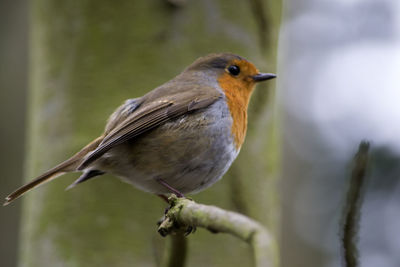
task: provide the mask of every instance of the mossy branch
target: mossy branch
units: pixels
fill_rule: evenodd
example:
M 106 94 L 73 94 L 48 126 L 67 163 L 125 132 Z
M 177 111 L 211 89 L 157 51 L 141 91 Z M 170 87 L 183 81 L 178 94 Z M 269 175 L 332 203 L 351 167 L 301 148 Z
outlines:
M 254 260 L 256 267 L 267 267 L 276 266 L 277 260 L 276 246 L 275 241 L 266 229 L 259 223 L 241 214 L 224 210 L 218 207 L 198 204 L 191 200 L 183 198 L 177 198 L 174 194 L 168 199 L 171 206 L 166 213 L 159 226 L 158 232 L 163 236 L 182 232 L 183 229 L 194 228 L 199 227 L 207 229 L 214 233 L 228 233 L 233 235 L 248 243 L 252 247 Z

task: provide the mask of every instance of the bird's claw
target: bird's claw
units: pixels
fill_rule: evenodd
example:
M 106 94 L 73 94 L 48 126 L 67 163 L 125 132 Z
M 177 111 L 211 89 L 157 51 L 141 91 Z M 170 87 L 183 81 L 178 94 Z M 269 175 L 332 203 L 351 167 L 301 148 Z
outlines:
M 193 233 L 194 234 L 196 232 L 197 228 L 196 226 L 188 226 L 185 231 L 184 236 L 188 236 L 188 235 Z

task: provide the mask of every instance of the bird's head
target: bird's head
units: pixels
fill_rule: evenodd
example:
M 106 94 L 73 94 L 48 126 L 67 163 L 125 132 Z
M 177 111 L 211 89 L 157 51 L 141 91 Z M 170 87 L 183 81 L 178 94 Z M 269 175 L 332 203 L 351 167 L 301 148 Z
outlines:
M 225 91 L 246 91 L 250 95 L 256 83 L 275 78 L 277 75 L 270 73 L 260 73 L 257 68 L 253 64 L 242 57 L 229 53 L 220 53 L 218 54 L 212 54 L 199 58 L 186 69 L 187 72 L 198 72 L 206 74 L 202 77 L 210 77 L 207 79 L 216 79 L 218 82 L 220 87 Z

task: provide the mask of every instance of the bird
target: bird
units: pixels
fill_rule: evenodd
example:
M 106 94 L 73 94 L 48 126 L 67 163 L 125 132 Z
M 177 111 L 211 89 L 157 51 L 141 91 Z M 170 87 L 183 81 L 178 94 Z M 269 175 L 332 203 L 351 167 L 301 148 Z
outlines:
M 237 156 L 245 139 L 247 127 L 247 111 L 251 95 L 257 83 L 275 78 L 275 73 L 260 73 L 253 63 L 240 56 L 230 53 L 216 53 L 200 57 L 174 78 L 140 97 L 127 100 L 112 113 L 106 124 L 104 133 L 84 147 L 74 155 L 16 190 L 7 196 L 3 205 L 7 205 L 27 192 L 66 173 L 73 172 L 82 172 L 81 176 L 66 189 L 70 189 L 81 183 L 104 174 L 109 173 L 144 191 L 162 196 L 174 193 L 180 198 L 189 193 L 197 193 L 214 184 L 224 175 Z

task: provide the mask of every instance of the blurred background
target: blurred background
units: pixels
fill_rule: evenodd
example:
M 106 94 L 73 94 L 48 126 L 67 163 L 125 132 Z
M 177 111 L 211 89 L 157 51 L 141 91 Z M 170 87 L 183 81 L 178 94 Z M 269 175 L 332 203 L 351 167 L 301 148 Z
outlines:
M 2 198 L 22 183 L 24 151 L 26 132 L 25 134 L 26 124 L 28 75 L 28 18 L 27 1 L 0 1 L 0 34 L 1 38 L 0 45 L 0 122 L 1 126 L 0 135 L 0 148 L 5 152 L 0 154 L 0 167 L 2 171 L 0 178 L 0 194 Z M 14 267 L 17 263 L 17 251 L 19 235 L 20 217 L 20 203 L 16 203 L 11 209 L 0 209 L 0 265 Z
M 0 130 L 1 161 L 0 196 L 5 196 L 25 180 L 29 180 L 67 157 L 101 133 L 107 116 L 125 99 L 139 96 L 171 78 L 198 57 L 213 52 L 229 51 L 244 56 L 257 65 L 260 70 L 278 73 L 277 83 L 258 88 L 251 102 L 248 137 L 239 157 L 226 176 L 210 189 L 193 197 L 196 201 L 243 213 L 263 223 L 274 235 L 280 244 L 280 266 L 341 266 L 342 260 L 340 237 L 344 207 L 353 157 L 361 140 L 370 140 L 371 153 L 361 212 L 358 246 L 361 266 L 400 267 L 400 185 L 399 181 L 400 91 L 400 3 L 396 0 L 296 0 L 271 1 L 256 0 L 240 1 L 183 0 L 121 1 L 116 2 L 87 0 L 54 1 L 48 0 L 20 1 L 2 0 L 0 4 Z M 166 206 L 159 199 L 130 187 L 109 176 L 88 182 L 66 193 L 63 189 L 78 176 L 71 174 L 40 188 L 9 206 L 0 209 L 0 266 L 124 266 L 160 266 L 168 240 L 158 236 L 155 224 Z M 188 266 L 251 266 L 251 252 L 247 245 L 227 235 L 214 235 L 201 229 L 188 238 Z
M 296 1 L 285 0 L 279 47 L 279 76 L 277 92 L 283 124 L 281 133 L 283 141 L 282 182 L 282 226 L 282 266 L 341 266 L 340 229 L 345 198 L 351 166 L 350 161 L 362 139 L 370 140 L 372 151 L 361 214 L 359 244 L 360 266 L 400 266 L 400 233 L 398 226 L 400 219 L 399 147 L 400 125 L 400 42 L 400 2 L 395 0 L 344 0 L 326 1 L 308 0 Z

